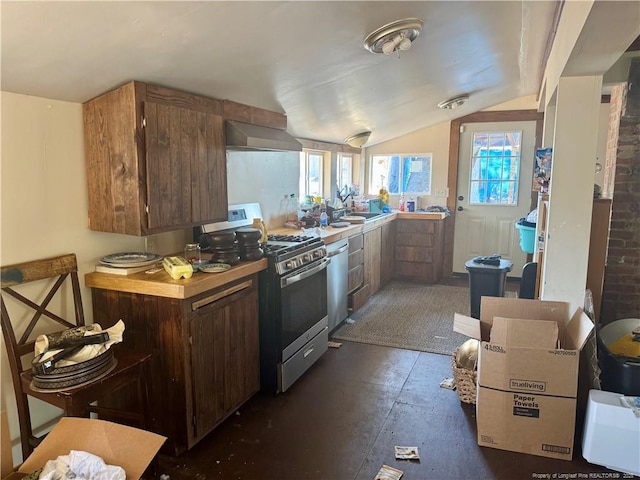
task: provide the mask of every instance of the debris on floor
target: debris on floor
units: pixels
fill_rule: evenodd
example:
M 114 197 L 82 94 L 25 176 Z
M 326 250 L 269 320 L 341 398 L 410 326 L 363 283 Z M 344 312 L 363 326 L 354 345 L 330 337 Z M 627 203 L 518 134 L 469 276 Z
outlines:
M 375 480 L 398 480 L 403 476 L 403 471 L 397 469 L 387 465 L 383 465 L 380 469 L 376 475 Z
M 328 347 L 331 348 L 339 348 L 343 345 L 342 344 L 341 342 L 329 341 L 328 343 Z
M 419 452 L 418 447 L 414 446 L 395 446 L 394 448 L 395 454 L 395 458 L 398 460 L 404 459 L 413 460 L 420 460 Z
M 445 377 L 440 383 L 440 387 L 443 388 L 451 390 L 455 390 L 456 387 L 454 378 L 450 377 Z
M 345 321 L 346 324 L 354 324 L 355 322 L 356 321 L 350 318 L 347 318 Z

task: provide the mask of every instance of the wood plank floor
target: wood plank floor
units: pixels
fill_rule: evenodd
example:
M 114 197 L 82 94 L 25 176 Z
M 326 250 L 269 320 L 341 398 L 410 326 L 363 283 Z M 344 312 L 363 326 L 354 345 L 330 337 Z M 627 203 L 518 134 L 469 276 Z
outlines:
M 340 349 L 331 349 L 286 393 L 278 395 L 259 393 L 190 451 L 178 457 L 159 456 L 155 474 L 147 478 L 160 478 L 161 474 L 169 475 L 171 480 L 192 479 L 372 480 L 383 463 L 404 470 L 403 480 L 421 479 L 530 479 L 558 473 L 557 478 L 624 478 L 620 473 L 613 477 L 597 476 L 610 470 L 587 463 L 581 456 L 578 437 L 576 453 L 572 462 L 477 447 L 474 407 L 460 402 L 456 393 L 439 387 L 441 379 L 452 375 L 449 356 L 354 343 L 344 342 Z M 395 461 L 393 449 L 395 445 L 418 446 L 421 461 Z

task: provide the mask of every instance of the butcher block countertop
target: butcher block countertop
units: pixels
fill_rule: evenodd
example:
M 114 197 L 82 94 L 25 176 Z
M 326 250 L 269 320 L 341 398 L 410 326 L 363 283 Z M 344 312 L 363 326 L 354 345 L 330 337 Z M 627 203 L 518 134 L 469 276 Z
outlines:
M 342 239 L 351 237 L 360 233 L 365 233 L 392 221 L 396 219 L 423 220 L 442 220 L 447 217 L 445 213 L 435 212 L 403 212 L 395 211 L 388 214 L 384 214 L 379 217 L 365 223 L 353 224 L 347 227 L 334 228 L 330 226 L 325 229 L 315 228 L 300 230 L 285 227 L 279 228 L 269 229 L 267 233 L 280 234 L 294 234 L 319 235 L 323 240 L 327 244 L 333 243 Z
M 190 279 L 183 279 L 173 280 L 162 267 L 154 273 L 140 272 L 124 276 L 97 272 L 92 272 L 85 275 L 85 283 L 87 287 L 172 298 L 185 299 L 226 284 L 261 271 L 267 269 L 267 261 L 265 257 L 257 261 L 250 261 L 242 262 L 226 271 L 221 273 L 213 273 L 195 272 Z

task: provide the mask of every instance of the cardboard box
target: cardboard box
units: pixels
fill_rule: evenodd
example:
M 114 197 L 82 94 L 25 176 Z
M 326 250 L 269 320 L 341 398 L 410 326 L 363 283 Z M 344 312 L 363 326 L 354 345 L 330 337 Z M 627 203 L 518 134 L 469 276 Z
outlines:
M 593 329 L 593 323 L 581 309 L 569 316 L 569 303 L 495 297 L 482 297 L 480 320 L 458 314 L 454 315 L 454 330 L 481 341 L 478 363 L 478 380 L 476 402 L 478 445 L 566 460 L 572 460 L 575 428 L 576 401 L 580 352 Z
M 63 417 L 42 442 L 19 468 L 17 472 L 30 473 L 42 468 L 48 460 L 54 460 L 61 455 L 66 455 L 72 450 L 86 451 L 102 458 L 106 464 L 120 466 L 125 470 L 127 479 L 136 480 L 140 478 L 159 450 L 166 438 L 154 433 L 102 420 L 70 417 Z

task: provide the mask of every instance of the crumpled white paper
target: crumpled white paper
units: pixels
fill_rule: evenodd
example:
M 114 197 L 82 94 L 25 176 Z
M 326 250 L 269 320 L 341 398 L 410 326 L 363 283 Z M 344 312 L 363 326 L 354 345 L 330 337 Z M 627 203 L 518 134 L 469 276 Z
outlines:
M 86 345 L 74 354 L 55 363 L 57 368 L 76 364 L 93 358 L 103 353 L 113 345 L 122 342 L 125 325 L 123 321 L 119 320 L 115 325 L 105 330 L 109 335 L 109 341 L 100 344 Z M 45 335 L 41 335 L 37 337 L 34 350 L 36 356 L 46 351 L 40 361 L 43 362 L 61 350 L 59 349 L 47 351 L 48 342 Z M 93 324 L 95 329 L 85 331 L 85 336 L 99 334 L 104 330 L 97 324 Z
M 39 480 L 64 480 L 68 479 L 83 480 L 126 480 L 126 473 L 122 467 L 105 464 L 102 458 L 88 452 L 71 450 L 69 455 L 61 455 L 57 459 L 48 461 L 39 476 Z

